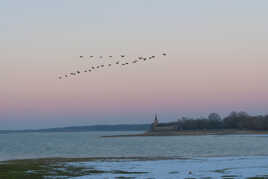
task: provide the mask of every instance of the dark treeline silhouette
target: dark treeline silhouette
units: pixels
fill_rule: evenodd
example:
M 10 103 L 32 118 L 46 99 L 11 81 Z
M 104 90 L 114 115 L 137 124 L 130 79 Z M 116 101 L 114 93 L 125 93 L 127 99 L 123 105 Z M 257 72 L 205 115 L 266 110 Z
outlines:
M 230 129 L 251 130 L 268 130 L 268 115 L 262 115 L 254 116 L 250 115 L 245 112 L 231 112 L 231 114 L 226 117 L 222 119 L 220 115 L 216 113 L 212 113 L 206 118 L 200 118 L 196 119 L 188 118 L 183 117 L 183 118 L 177 120 L 177 129 L 180 130 L 190 130 L 211 129 Z

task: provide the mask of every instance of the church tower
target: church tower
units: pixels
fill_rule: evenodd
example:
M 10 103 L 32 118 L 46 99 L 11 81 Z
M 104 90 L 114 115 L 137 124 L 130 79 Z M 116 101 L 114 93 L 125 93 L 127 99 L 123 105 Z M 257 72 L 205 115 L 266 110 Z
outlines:
M 158 124 L 158 121 L 157 114 L 155 114 L 154 125 L 155 128 Z

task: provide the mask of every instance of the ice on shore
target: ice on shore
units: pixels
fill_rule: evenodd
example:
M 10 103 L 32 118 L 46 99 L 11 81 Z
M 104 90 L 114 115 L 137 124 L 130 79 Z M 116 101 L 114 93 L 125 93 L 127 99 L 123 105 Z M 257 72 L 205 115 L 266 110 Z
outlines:
M 72 165 L 87 167 L 93 167 L 98 170 L 107 171 L 107 173 L 92 175 L 77 177 L 72 178 L 75 179 L 79 179 L 118 178 L 128 177 L 139 178 L 173 179 L 196 178 L 240 178 L 244 178 L 260 176 L 268 176 L 268 157 L 257 156 L 259 157 L 232 157 L 210 158 L 201 158 L 181 160 L 161 160 L 139 161 L 124 160 L 120 161 L 99 161 L 76 163 L 69 163 Z M 134 173 L 127 174 L 122 172 L 122 174 L 113 174 L 113 171 L 121 171 L 132 172 Z M 142 173 L 135 174 L 135 172 L 140 172 Z

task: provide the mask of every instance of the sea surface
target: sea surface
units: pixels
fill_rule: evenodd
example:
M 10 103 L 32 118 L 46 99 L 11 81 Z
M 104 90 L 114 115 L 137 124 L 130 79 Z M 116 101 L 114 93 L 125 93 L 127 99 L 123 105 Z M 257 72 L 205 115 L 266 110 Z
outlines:
M 0 160 L 54 157 L 124 157 L 127 159 L 90 160 L 86 162 L 69 162 L 65 163 L 65 167 L 71 166 L 78 167 L 82 167 L 86 170 L 95 170 L 103 172 L 71 178 L 74 179 L 91 179 L 130 178 L 141 179 L 145 178 L 164 179 L 184 179 L 188 178 L 201 179 L 251 179 L 251 177 L 268 178 L 268 135 L 218 135 L 196 136 L 158 136 L 136 137 L 127 137 L 105 138 L 100 136 L 130 134 L 141 133 L 140 132 L 71 132 L 49 133 L 20 133 L 0 134 Z M 145 157 L 145 159 L 135 158 L 136 157 Z
M 141 133 L 139 132 L 62 132 L 60 133 L 20 133 L 0 134 L 0 160 L 32 158 L 55 157 L 171 157 L 193 158 L 200 157 L 229 157 L 252 156 L 268 156 L 268 135 L 220 135 L 198 136 L 170 136 L 138 137 L 103 138 L 100 136 L 111 135 L 128 134 Z

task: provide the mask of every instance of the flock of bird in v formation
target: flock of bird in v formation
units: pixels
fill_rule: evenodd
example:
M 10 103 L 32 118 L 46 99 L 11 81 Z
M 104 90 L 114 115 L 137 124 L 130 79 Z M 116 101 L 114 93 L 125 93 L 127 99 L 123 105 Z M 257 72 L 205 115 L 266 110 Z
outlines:
M 95 70 L 102 68 L 106 67 L 104 66 L 111 67 L 113 65 L 119 65 L 123 66 L 128 65 L 132 63 L 133 64 L 140 62 L 143 62 L 149 60 L 157 58 L 155 57 L 157 56 L 153 56 L 145 57 L 141 56 L 136 59 L 130 62 L 121 62 L 120 60 L 113 63 L 112 62 L 105 65 L 104 64 L 100 65 L 93 66 L 90 68 L 82 71 L 80 70 L 75 71 L 77 72 L 73 72 L 63 75 L 65 76 L 59 76 L 58 79 L 68 78 L 69 77 L 78 75 L 82 73 L 83 72 L 85 73 L 94 71 Z M 127 56 L 125 55 L 120 55 L 120 58 L 123 59 Z M 83 59 L 87 57 L 81 56 L 78 57 L 81 59 Z M 100 56 L 97 58 L 101 59 L 105 57 L 104 56 Z M 160 54 L 163 56 L 164 56 L 168 55 L 165 53 Z M 93 56 L 89 56 L 89 58 L 93 59 L 95 57 Z M 113 58 L 113 56 L 108 56 L 109 58 Z

